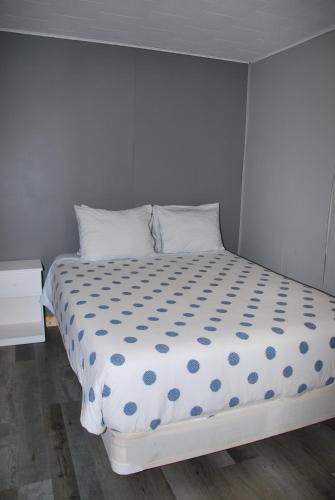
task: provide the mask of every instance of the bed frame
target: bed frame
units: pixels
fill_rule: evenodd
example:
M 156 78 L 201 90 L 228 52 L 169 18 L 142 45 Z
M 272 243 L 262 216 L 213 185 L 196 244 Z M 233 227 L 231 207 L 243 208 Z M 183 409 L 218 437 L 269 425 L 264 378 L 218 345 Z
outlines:
M 164 425 L 154 431 L 141 433 L 120 433 L 107 429 L 102 437 L 113 471 L 121 475 L 139 472 L 149 468 L 155 467 L 227 449 L 262 439 L 309 425 L 335 417 L 335 384 L 306 392 L 304 395 L 290 398 L 280 398 L 241 408 L 225 410 L 217 413 L 212 417 L 205 417 Z

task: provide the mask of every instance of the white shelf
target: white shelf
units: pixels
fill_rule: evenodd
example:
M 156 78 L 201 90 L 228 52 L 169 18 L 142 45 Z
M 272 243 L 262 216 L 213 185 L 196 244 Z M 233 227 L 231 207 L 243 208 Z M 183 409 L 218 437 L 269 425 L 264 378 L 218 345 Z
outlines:
M 30 343 L 41 342 L 45 341 L 44 329 L 41 329 L 41 323 L 39 320 L 38 322 L 24 323 L 11 324 L 5 325 L 0 325 L 0 346 L 5 346 Z
M 40 260 L 23 260 L 21 261 L 6 261 L 0 262 L 0 346 L 5 346 L 38 342 L 43 342 L 45 338 L 43 308 L 40 303 L 40 299 L 42 291 L 41 275 L 42 267 Z

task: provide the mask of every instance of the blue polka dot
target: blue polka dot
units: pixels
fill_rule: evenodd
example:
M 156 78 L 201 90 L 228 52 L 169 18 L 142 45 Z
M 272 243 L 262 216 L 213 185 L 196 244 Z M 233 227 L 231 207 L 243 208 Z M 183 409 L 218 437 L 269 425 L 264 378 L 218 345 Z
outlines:
M 83 316 L 87 319 L 89 319 L 95 317 L 95 314 L 93 313 L 88 313 Z
M 178 333 L 174 331 L 169 331 L 165 332 L 166 335 L 170 337 L 174 337 L 178 336 Z
M 143 304 L 139 303 L 134 303 L 133 306 L 139 308 L 139 307 L 143 307 Z
M 148 320 L 151 321 L 159 321 L 159 318 L 157 317 L 148 317 Z
M 248 339 L 249 337 L 249 335 L 247 333 L 243 332 L 236 332 L 236 336 L 241 339 L 244 340 Z
M 167 309 L 163 308 L 159 308 L 158 307 L 157 312 L 167 312 Z
M 272 327 L 271 329 L 274 333 L 279 334 L 280 334 L 280 335 L 284 333 L 284 330 L 282 328 L 276 327 Z
M 110 362 L 116 366 L 120 366 L 124 364 L 125 360 L 125 358 L 122 354 L 116 353 L 117 354 L 113 354 L 110 359 Z
M 238 354 L 234 352 L 231 352 L 228 357 L 228 361 L 231 366 L 234 366 L 238 364 L 240 360 L 240 358 Z
M 229 407 L 234 407 L 238 405 L 239 403 L 239 399 L 238 397 L 234 397 L 230 399 L 229 403 Z
M 214 379 L 210 384 L 210 388 L 212 392 L 216 392 L 220 390 L 221 386 L 222 385 L 220 380 L 218 379 Z
M 217 329 L 216 327 L 210 326 L 206 326 L 205 325 L 204 330 L 209 331 L 216 331 Z
M 320 372 L 322 370 L 323 366 L 323 361 L 321 360 L 317 360 L 315 363 L 314 367 L 317 372 Z
M 110 387 L 105 384 L 103 387 L 102 393 L 102 397 L 105 398 L 110 396 L 111 392 L 111 391 Z
M 274 392 L 273 390 L 269 390 L 265 392 L 264 399 L 269 400 L 267 399 L 272 399 L 274 396 Z
M 168 396 L 167 396 L 170 401 L 176 401 L 180 396 L 180 390 L 176 388 L 172 388 L 168 393 Z
M 330 348 L 335 349 L 335 337 L 331 337 L 329 342 Z
M 309 322 L 305 322 L 304 325 L 308 328 L 312 330 L 315 330 L 316 329 L 316 325 L 313 323 Z
M 94 402 L 95 400 L 95 393 L 93 388 L 91 387 L 89 391 L 89 400 L 90 402 Z
M 240 325 L 245 327 L 249 327 L 252 326 L 252 323 L 248 322 L 241 322 Z
M 301 384 L 298 388 L 297 393 L 301 394 L 303 392 L 307 389 L 307 385 L 305 384 Z
M 165 344 L 157 344 L 155 347 L 156 350 L 161 353 L 167 353 L 169 351 L 169 347 Z
M 174 323 L 176 326 L 185 326 L 186 324 L 187 323 L 180 321 L 178 321 Z
M 161 420 L 159 419 L 153 419 L 150 423 L 150 427 L 153 431 L 154 430 L 161 424 Z
M 147 385 L 151 385 L 155 382 L 157 377 L 156 376 L 155 372 L 149 370 L 145 372 L 143 376 L 143 382 Z
M 193 359 L 191 359 L 187 364 L 187 368 L 189 372 L 193 374 L 194 373 L 198 372 L 199 368 L 200 368 L 200 364 L 197 360 Z
M 123 412 L 128 416 L 130 416 L 137 412 L 137 407 L 136 403 L 132 402 L 128 402 L 124 407 Z
M 304 341 L 302 341 L 299 346 L 299 349 L 302 354 L 306 354 L 308 352 L 309 348 L 308 343 Z
M 137 331 L 138 330 L 142 330 L 143 331 L 148 329 L 148 326 L 144 325 L 140 325 L 136 326 Z
M 78 334 L 78 341 L 80 342 L 82 339 L 84 335 L 84 330 L 80 330 Z
M 99 308 L 103 310 L 109 309 L 109 306 L 107 305 L 99 305 Z
M 270 346 L 266 348 L 265 354 L 267 359 L 271 360 L 275 358 L 276 354 L 276 349 L 274 347 Z
M 133 314 L 131 311 L 125 310 L 121 312 L 123 313 L 122 314 L 127 316 L 128 314 L 128 316 Z
M 81 300 L 77 302 L 76 305 L 82 305 L 86 304 L 86 301 L 85 300 Z
M 191 409 L 190 414 L 192 416 L 198 416 L 202 414 L 203 410 L 200 406 L 196 406 Z
M 95 363 L 96 359 L 96 352 L 91 352 L 89 356 L 89 362 L 91 366 Z
M 326 386 L 333 384 L 335 379 L 333 378 L 335 377 L 331 377 L 329 378 L 328 378 L 325 385 L 328 385 Z
M 286 366 L 283 371 L 283 376 L 286 378 L 288 378 L 292 376 L 293 372 L 293 368 L 290 366 Z
M 257 383 L 259 377 L 257 373 L 255 372 L 251 372 L 248 376 L 248 382 L 249 384 L 253 384 Z
M 137 342 L 138 339 L 137 338 L 132 336 L 127 336 L 129 337 L 125 337 L 124 340 L 125 342 L 129 343 L 133 343 Z
M 101 330 L 97 330 L 95 334 L 97 335 L 95 336 L 104 336 L 108 334 L 108 331 L 103 329 L 99 329 Z
M 199 337 L 197 340 L 200 344 L 205 345 L 209 345 L 211 344 L 211 340 L 205 337 Z
M 114 320 L 110 320 L 111 325 L 112 324 L 117 324 L 115 325 L 120 324 L 121 324 L 121 321 L 119 320 L 112 319 Z

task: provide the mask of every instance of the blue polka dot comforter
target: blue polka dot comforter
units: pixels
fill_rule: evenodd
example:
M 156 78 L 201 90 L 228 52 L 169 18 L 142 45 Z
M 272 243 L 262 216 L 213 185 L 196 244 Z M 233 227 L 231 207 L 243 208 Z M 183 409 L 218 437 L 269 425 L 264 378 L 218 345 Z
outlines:
M 177 421 L 212 415 L 219 411 L 282 397 L 301 397 L 305 392 L 335 383 L 335 299 L 323 293 L 276 274 L 226 251 L 215 253 L 180 255 L 158 255 L 151 258 L 103 261 L 83 264 L 78 258 L 61 258 L 55 261 L 49 273 L 44 290 L 44 304 L 55 312 L 69 360 L 83 388 L 81 423 L 89 431 L 100 435 L 106 427 L 122 432 L 154 431 L 158 426 Z

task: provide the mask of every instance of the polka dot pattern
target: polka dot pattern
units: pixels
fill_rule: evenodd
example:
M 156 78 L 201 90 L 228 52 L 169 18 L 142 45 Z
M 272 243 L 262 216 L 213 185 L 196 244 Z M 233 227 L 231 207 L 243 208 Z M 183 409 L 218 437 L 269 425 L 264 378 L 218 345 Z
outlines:
M 63 341 L 71 363 L 83 384 L 83 424 L 99 433 L 106 426 L 122 432 L 155 431 L 159 426 L 173 421 L 213 415 L 212 408 L 227 409 L 282 397 L 300 397 L 318 387 L 334 384 L 335 314 L 335 299 L 249 262 L 226 251 L 215 253 L 203 253 L 188 255 L 157 255 L 140 259 L 115 259 L 91 263 L 68 259 L 56 262 L 50 280 L 51 300 L 59 323 Z

